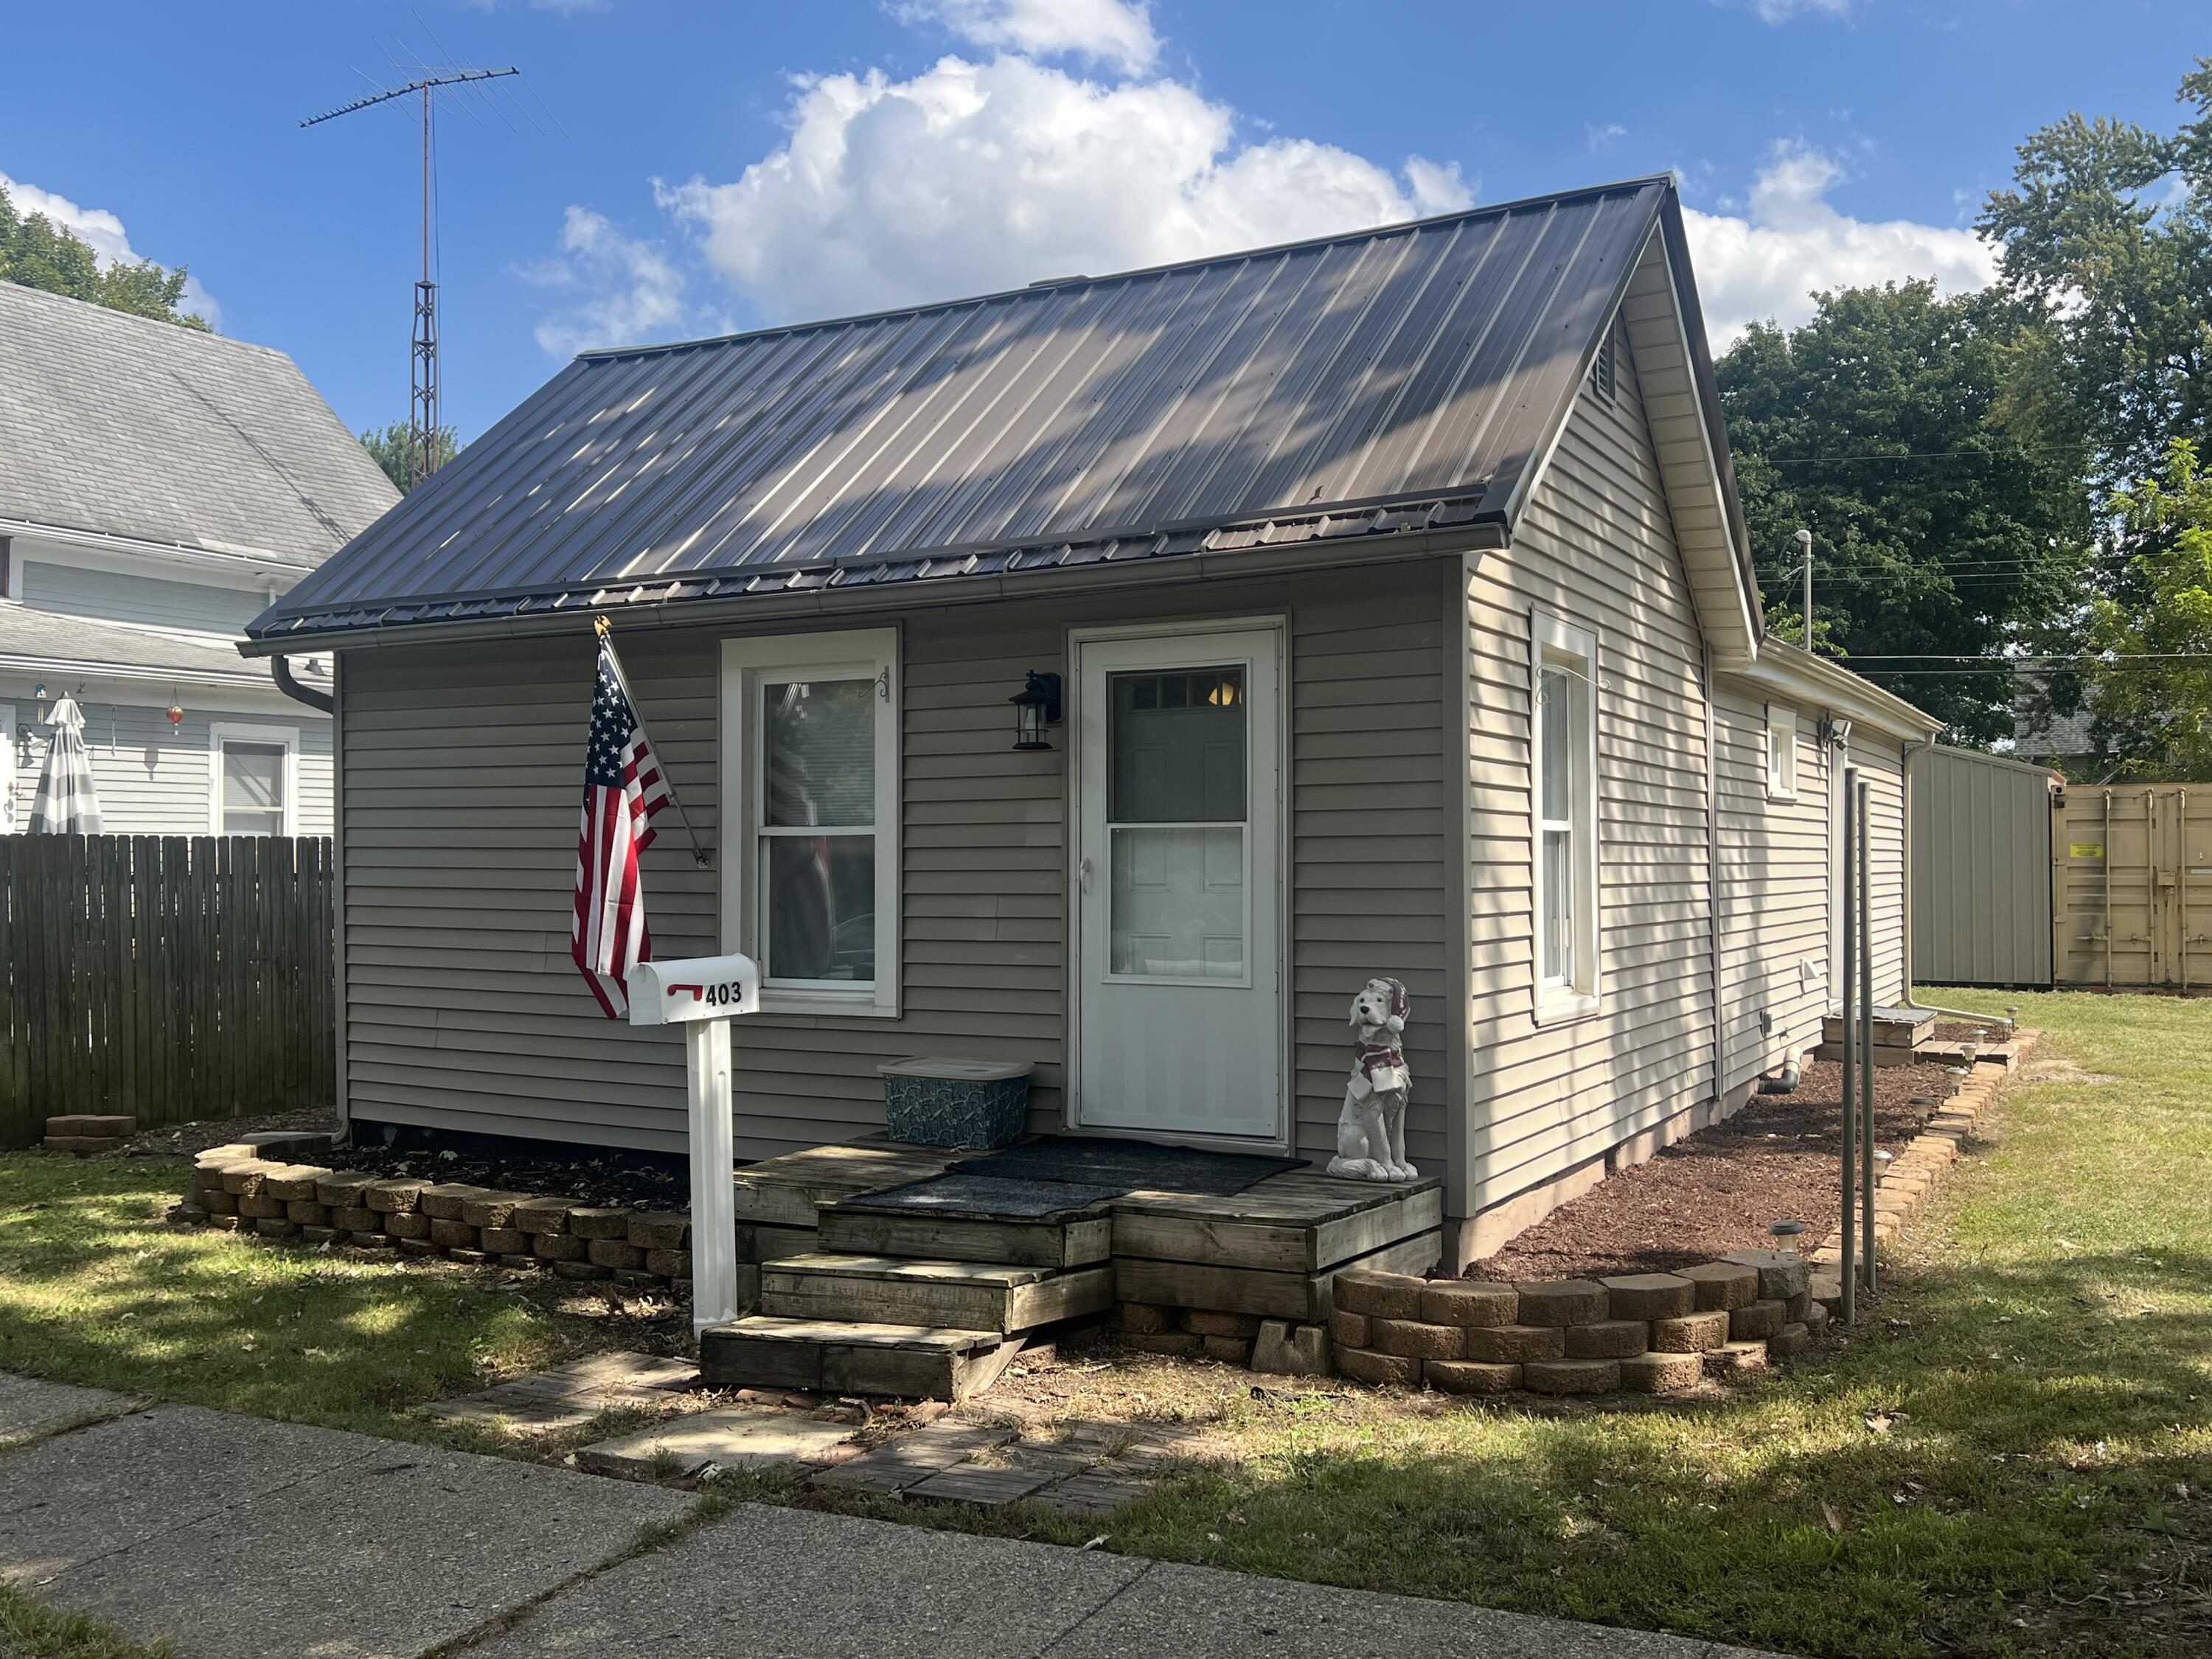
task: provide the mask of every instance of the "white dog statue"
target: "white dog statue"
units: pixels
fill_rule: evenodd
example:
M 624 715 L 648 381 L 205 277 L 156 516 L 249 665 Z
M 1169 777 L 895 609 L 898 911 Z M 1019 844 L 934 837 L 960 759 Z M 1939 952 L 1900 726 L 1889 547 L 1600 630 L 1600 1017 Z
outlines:
M 1371 978 L 1352 1000 L 1349 1022 L 1356 1035 L 1356 1055 L 1338 1126 L 1338 1154 L 1327 1167 L 1330 1176 L 1382 1182 L 1408 1181 L 1419 1176 L 1406 1153 L 1404 1122 L 1412 1081 L 1401 1041 L 1411 1004 L 1404 984 L 1395 978 Z

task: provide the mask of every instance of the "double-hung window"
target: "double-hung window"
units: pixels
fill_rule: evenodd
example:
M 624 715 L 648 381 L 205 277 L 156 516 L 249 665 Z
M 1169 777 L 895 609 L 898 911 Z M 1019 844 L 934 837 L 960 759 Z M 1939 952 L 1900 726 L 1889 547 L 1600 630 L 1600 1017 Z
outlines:
M 1598 656 L 1595 635 L 1540 611 L 1532 615 L 1531 680 L 1533 863 L 1534 894 L 1534 1011 L 1539 1021 L 1576 1018 L 1596 1011 L 1599 993 L 1598 832 L 1596 805 L 1596 697 Z
M 295 729 L 218 723 L 211 727 L 210 832 L 217 836 L 286 836 L 296 833 L 296 757 L 299 734 Z
M 1766 794 L 1771 800 L 1795 800 L 1797 791 L 1797 721 L 1795 709 L 1769 705 L 1767 712 L 1766 737 Z
M 899 899 L 898 632 L 887 629 L 726 641 L 723 647 L 722 724 L 724 934 L 729 948 L 751 956 L 761 968 L 764 1011 L 896 1016 Z

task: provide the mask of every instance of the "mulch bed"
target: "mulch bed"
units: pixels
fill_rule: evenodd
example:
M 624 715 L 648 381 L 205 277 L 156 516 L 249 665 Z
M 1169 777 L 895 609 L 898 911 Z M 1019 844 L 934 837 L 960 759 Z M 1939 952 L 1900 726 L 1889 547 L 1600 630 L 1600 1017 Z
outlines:
M 337 1121 L 334 1111 L 328 1105 L 240 1118 L 214 1119 L 149 1128 L 134 1136 L 124 1151 L 130 1156 L 191 1156 L 216 1146 L 228 1144 L 248 1133 L 268 1131 L 299 1133 L 335 1132 Z
M 591 1205 L 659 1210 L 688 1210 L 690 1200 L 689 1170 L 680 1159 L 669 1165 L 621 1151 L 499 1154 L 371 1146 L 335 1149 L 315 1160 L 328 1166 L 397 1178 L 410 1177 L 480 1186 L 503 1192 L 538 1194 L 574 1199 Z
M 1646 1163 L 1621 1170 L 1517 1236 L 1497 1254 L 1468 1266 L 1467 1277 L 1502 1280 L 1532 1280 L 1675 1270 L 1744 1249 L 1772 1247 L 1770 1224 L 1786 1218 L 1807 1224 L 1798 1248 L 1808 1255 L 1836 1231 L 1839 1211 L 1841 1064 L 1815 1060 L 1791 1096 L 1756 1096 L 1735 1116 L 1664 1149 Z M 1875 1067 L 1875 1146 L 1895 1151 L 1914 1136 L 1955 1083 L 1941 1065 Z

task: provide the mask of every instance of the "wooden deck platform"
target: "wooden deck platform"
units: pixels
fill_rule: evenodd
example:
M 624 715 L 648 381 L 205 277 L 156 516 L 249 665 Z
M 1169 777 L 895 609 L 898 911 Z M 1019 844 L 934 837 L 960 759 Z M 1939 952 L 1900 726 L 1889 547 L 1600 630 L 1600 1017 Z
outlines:
M 865 1194 L 938 1174 L 966 1152 L 896 1144 L 878 1138 L 809 1149 L 748 1166 L 736 1173 L 738 1224 L 754 1241 L 754 1260 L 763 1262 L 823 1250 L 937 1260 L 1024 1263 L 1065 1271 L 1110 1261 L 1115 1299 L 1315 1322 L 1328 1317 L 1334 1273 L 1352 1265 L 1421 1273 L 1440 1257 L 1443 1185 L 1433 1176 L 1399 1185 L 1341 1180 L 1306 1169 L 1274 1175 L 1230 1197 L 1164 1189 L 1141 1189 L 1053 1218 L 939 1217 L 867 1211 Z

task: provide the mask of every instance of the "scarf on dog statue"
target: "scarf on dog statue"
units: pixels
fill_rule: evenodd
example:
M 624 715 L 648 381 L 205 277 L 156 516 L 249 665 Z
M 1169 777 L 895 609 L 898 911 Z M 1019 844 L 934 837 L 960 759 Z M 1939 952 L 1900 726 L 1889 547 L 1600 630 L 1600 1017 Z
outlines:
M 1371 1087 L 1381 1089 L 1409 1086 L 1410 1075 L 1403 1052 L 1402 1025 L 1409 1010 L 1409 997 L 1403 982 L 1395 979 L 1381 979 L 1372 982 L 1388 986 L 1390 996 L 1389 1016 L 1400 1022 L 1400 1031 L 1388 1035 L 1384 1042 L 1356 1043 L 1357 1066 Z M 1398 1076 L 1377 1079 L 1377 1070 L 1397 1072 Z

